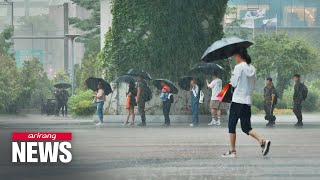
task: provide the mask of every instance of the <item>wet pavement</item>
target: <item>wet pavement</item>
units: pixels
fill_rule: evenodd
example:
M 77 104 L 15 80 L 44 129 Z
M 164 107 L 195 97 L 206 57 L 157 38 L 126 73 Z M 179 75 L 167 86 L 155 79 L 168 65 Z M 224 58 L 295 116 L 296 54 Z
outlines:
M 176 179 L 180 180 L 198 179 L 261 179 L 265 180 L 280 179 L 320 179 L 320 147 L 319 143 L 320 133 L 320 122 L 316 121 L 318 114 L 311 114 L 309 120 L 307 115 L 304 128 L 294 128 L 291 122 L 281 122 L 274 128 L 266 128 L 263 121 L 253 121 L 253 127 L 264 136 L 272 140 L 271 153 L 266 157 L 262 157 L 260 148 L 255 140 L 242 133 L 240 128 L 236 129 L 238 133 L 237 142 L 238 158 L 222 158 L 221 154 L 228 150 L 228 136 L 226 126 L 216 127 L 207 127 L 204 123 L 198 128 L 189 128 L 187 124 L 175 123 L 171 128 L 162 128 L 160 123 L 151 123 L 145 128 L 125 128 L 119 123 L 108 123 L 103 127 L 96 128 L 90 119 L 77 119 L 40 116 L 36 115 L 22 116 L 0 116 L 0 179 L 46 180 L 57 179 L 61 180 L 68 179 L 75 179 L 79 180 L 86 179 L 98 180 L 103 179 L 109 180 L 118 179 L 142 180 L 159 179 Z M 54 131 L 73 132 L 72 146 L 73 160 L 70 164 L 11 164 L 11 133 L 15 131 Z

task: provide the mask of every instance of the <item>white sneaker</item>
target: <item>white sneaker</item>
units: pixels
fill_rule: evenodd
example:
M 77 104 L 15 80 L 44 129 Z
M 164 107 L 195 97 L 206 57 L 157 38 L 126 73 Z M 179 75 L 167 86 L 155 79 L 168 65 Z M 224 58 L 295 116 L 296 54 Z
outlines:
M 100 122 L 95 125 L 97 126 L 102 126 L 102 123 Z
M 224 157 L 231 158 L 235 158 L 236 156 L 236 152 L 234 151 L 229 151 L 225 153 L 221 156 Z
M 220 126 L 221 124 L 220 119 L 218 119 L 215 121 L 215 125 Z
M 192 124 L 189 124 L 190 127 L 194 127 L 194 124 L 190 123 Z
M 214 118 L 212 120 L 208 125 L 211 126 L 216 125 L 216 122 Z
M 266 140 L 263 142 L 265 142 L 262 146 L 261 144 L 262 152 L 263 156 L 265 156 L 269 153 L 271 142 L 270 140 Z

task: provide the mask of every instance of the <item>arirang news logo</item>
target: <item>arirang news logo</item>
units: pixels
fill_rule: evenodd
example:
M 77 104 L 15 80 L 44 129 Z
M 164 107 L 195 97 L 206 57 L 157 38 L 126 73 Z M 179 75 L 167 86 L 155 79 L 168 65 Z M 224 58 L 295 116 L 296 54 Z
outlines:
M 59 162 L 66 163 L 70 163 L 72 160 L 72 155 L 71 151 L 72 146 L 70 141 L 72 140 L 72 133 L 54 132 L 13 132 L 12 135 L 12 163 L 55 163 Z

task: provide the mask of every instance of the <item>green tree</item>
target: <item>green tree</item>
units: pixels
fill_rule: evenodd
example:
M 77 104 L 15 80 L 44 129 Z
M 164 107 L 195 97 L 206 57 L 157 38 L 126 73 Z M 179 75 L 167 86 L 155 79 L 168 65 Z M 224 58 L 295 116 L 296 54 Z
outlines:
M 8 27 L 6 28 L 5 28 L 3 32 L 0 33 L 0 54 L 10 54 L 10 49 L 12 45 L 12 42 L 10 40 L 13 34 L 13 29 L 12 27 Z
M 46 99 L 50 97 L 52 97 L 52 85 L 45 72 L 43 68 L 43 65 L 36 59 L 34 59 L 29 61 L 25 61 L 21 69 L 20 84 L 22 88 L 21 91 L 22 89 L 19 99 L 19 103 L 21 106 L 21 108 L 39 108 L 41 107 L 41 103 Z
M 282 98 L 283 93 L 290 83 L 293 74 L 298 73 L 304 75 L 308 74 L 313 72 L 319 68 L 319 55 L 317 52 L 316 48 L 309 44 L 303 39 L 295 36 L 290 36 L 287 34 L 282 34 L 277 34 L 267 35 L 261 34 L 255 37 L 255 45 L 251 48 L 251 52 L 253 57 L 253 62 L 256 68 L 257 68 L 258 76 L 264 78 L 268 76 L 273 76 L 277 81 L 277 88 L 280 98 Z
M 19 77 L 19 74 L 15 61 L 8 55 L 0 53 L 0 68 L 1 66 L 0 75 L 0 112 L 15 112 L 18 95 L 20 94 L 21 87 L 19 83 L 19 79 L 16 77 Z
M 161 0 L 156 0 L 152 1 L 148 0 L 114 0 L 112 9 L 113 19 L 112 26 L 110 30 L 106 35 L 105 47 L 99 59 L 99 64 L 105 69 L 109 80 L 131 68 L 142 69 L 149 72 L 155 77 L 165 77 L 172 80 L 176 80 L 187 72 L 189 68 L 199 61 L 203 53 L 210 44 L 223 37 L 223 28 L 221 22 L 223 18 L 228 0 L 217 1 L 213 2 L 209 0 L 186 0 L 184 1 L 170 0 L 165 1 Z
M 72 0 L 73 2 L 91 12 L 91 16 L 89 18 L 85 19 L 81 19 L 77 17 L 73 17 L 69 18 L 69 24 L 83 31 L 84 33 L 77 39 L 84 43 L 86 50 L 85 54 L 87 54 L 91 52 L 95 52 L 97 54 L 100 50 L 100 20 L 100 0 Z
M 66 82 L 70 82 L 70 79 L 69 74 L 65 73 L 67 72 L 61 71 L 57 71 L 55 75 L 52 80 L 53 83 Z

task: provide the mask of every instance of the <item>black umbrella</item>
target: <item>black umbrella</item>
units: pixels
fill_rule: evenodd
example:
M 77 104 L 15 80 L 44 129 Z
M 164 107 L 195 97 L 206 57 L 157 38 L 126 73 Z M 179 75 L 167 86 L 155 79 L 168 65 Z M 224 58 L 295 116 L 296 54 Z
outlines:
M 88 88 L 94 91 L 97 91 L 97 87 L 99 83 L 101 83 L 104 90 L 105 95 L 108 95 L 113 92 L 111 87 L 110 84 L 103 79 L 101 78 L 91 77 L 89 78 L 85 81 Z
M 216 61 L 229 58 L 229 57 L 233 56 L 235 52 L 242 48 L 246 48 L 250 47 L 253 43 L 247 40 L 242 39 L 237 37 L 231 37 L 227 38 L 224 38 L 220 40 L 213 43 L 204 53 L 201 59 L 202 61 L 209 62 Z
M 111 82 L 114 83 L 129 83 L 127 84 L 138 82 L 138 79 L 132 76 L 128 75 L 124 75 L 120 76 Z
M 198 85 L 200 90 L 204 87 L 204 82 L 202 81 L 198 78 L 196 78 L 191 76 L 187 76 L 185 77 L 181 77 L 183 78 L 179 79 L 178 84 L 179 85 L 181 89 L 188 91 L 190 91 L 191 87 L 190 89 L 190 81 L 194 79 L 196 79 L 197 85 Z
M 178 93 L 178 89 L 174 84 L 172 81 L 165 79 L 156 79 L 153 81 L 153 85 L 159 90 L 162 90 L 163 87 L 161 86 L 161 82 L 163 82 L 169 86 L 171 90 L 171 93 L 176 94 Z
M 57 88 L 61 88 L 66 89 L 71 87 L 71 84 L 63 82 L 59 83 L 54 84 L 54 87 Z
M 140 76 L 144 78 L 142 79 L 148 80 L 152 80 L 152 79 L 149 73 L 146 72 L 141 70 L 136 70 L 132 69 L 130 70 L 125 74 L 132 76 L 139 77 L 140 77 Z
M 198 63 L 200 64 L 196 64 L 189 72 L 189 74 L 197 75 L 200 74 L 211 75 L 215 73 L 220 74 L 224 73 L 224 68 L 217 64 L 213 63 Z

